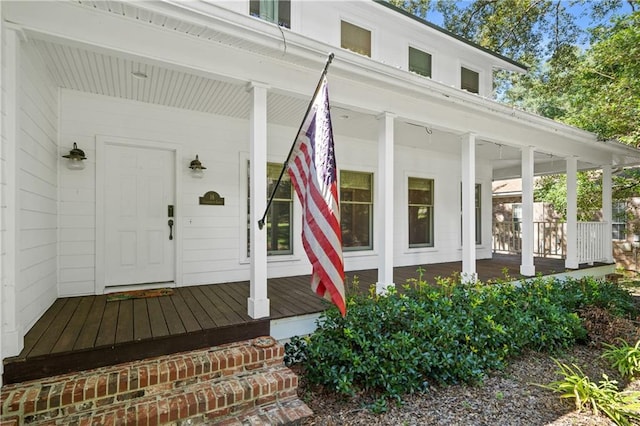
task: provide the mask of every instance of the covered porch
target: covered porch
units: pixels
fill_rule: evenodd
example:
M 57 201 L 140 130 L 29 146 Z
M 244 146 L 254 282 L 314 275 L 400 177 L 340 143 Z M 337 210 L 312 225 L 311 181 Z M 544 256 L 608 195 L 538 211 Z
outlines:
M 271 304 L 271 317 L 254 320 L 247 315 L 246 302 L 249 292 L 249 281 L 175 288 L 173 295 L 156 297 L 107 301 L 108 295 L 100 295 L 59 298 L 25 335 L 25 347 L 18 356 L 5 359 L 3 383 L 8 384 L 157 356 L 192 350 L 271 334 L 274 321 L 290 321 L 291 336 L 295 334 L 295 319 L 310 316 L 314 318 L 329 305 L 310 291 L 309 285 L 310 275 L 268 279 L 268 294 Z M 423 270 L 423 279 L 435 285 L 437 277 L 449 277 L 462 272 L 462 262 L 447 262 L 435 264 L 397 267 L 393 269 L 394 280 L 399 290 L 409 280 L 418 278 L 418 267 Z M 506 278 L 505 274 L 515 280 L 523 278 L 519 272 L 520 256 L 495 254 L 492 258 L 477 261 L 477 273 L 482 282 Z M 377 281 L 378 269 L 347 271 L 347 292 L 365 292 Z M 564 261 L 560 259 L 535 258 L 536 270 L 543 275 L 565 273 Z M 572 273 L 604 275 L 612 265 L 581 265 L 581 269 Z

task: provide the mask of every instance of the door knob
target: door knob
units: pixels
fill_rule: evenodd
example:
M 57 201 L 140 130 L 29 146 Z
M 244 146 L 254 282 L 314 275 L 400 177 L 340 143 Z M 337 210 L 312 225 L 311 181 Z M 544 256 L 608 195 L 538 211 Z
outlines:
M 173 238 L 172 231 L 174 222 L 171 218 L 170 220 L 169 218 L 168 223 L 170 230 L 169 240 L 173 240 Z

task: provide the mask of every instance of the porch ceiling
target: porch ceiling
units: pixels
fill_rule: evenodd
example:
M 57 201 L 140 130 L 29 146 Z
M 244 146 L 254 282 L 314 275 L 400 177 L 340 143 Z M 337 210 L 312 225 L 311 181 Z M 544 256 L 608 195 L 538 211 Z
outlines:
M 216 79 L 150 61 L 125 56 L 34 37 L 31 41 L 46 64 L 57 86 L 66 89 L 147 103 L 151 104 L 243 119 L 249 119 L 250 98 L 245 85 Z M 396 123 L 396 140 L 398 144 L 456 154 L 460 153 L 460 145 L 455 134 L 399 118 Z M 334 104 L 331 108 L 335 134 L 362 139 L 377 140 L 377 122 L 375 114 L 359 111 Z M 292 127 L 298 127 L 307 106 L 308 100 L 271 91 L 268 96 L 268 119 L 270 123 Z M 496 168 L 519 166 L 520 149 L 479 140 L 477 144 L 477 159 L 492 160 Z M 559 161 L 558 157 L 536 152 L 536 162 L 541 163 Z M 146 78 L 134 74 L 144 74 Z

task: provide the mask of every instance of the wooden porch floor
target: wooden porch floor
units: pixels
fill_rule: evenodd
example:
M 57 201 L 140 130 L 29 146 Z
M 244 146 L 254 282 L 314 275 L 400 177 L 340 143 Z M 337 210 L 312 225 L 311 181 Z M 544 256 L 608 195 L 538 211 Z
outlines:
M 17 356 L 4 360 L 4 384 L 12 383 L 172 353 L 213 346 L 270 334 L 270 320 L 321 312 L 328 306 L 326 302 L 312 293 L 309 287 L 310 275 L 268 279 L 268 288 L 271 310 L 271 318 L 253 320 L 248 316 L 246 302 L 249 295 L 249 282 L 243 282 L 175 288 L 174 295 L 148 298 L 108 301 L 106 295 L 75 297 L 57 299 L 26 335 L 24 350 Z M 477 272 L 482 281 L 504 278 L 503 269 L 513 278 L 519 278 L 520 256 L 494 255 L 493 259 L 477 261 Z M 461 270 L 461 262 L 423 265 L 424 278 L 433 284 L 435 277 L 448 277 Z M 358 291 L 365 291 L 377 281 L 377 269 L 346 272 L 347 291 L 354 291 L 351 284 L 356 275 L 360 284 Z M 547 275 L 564 271 L 564 260 L 536 258 L 536 272 Z M 418 266 L 394 267 L 394 282 L 402 285 L 409 279 L 418 277 Z

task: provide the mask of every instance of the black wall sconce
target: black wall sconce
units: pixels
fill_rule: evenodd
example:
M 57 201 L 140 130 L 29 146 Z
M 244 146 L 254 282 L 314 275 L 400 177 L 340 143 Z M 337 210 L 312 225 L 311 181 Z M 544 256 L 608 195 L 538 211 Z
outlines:
M 198 178 L 202 178 L 204 175 L 204 170 L 207 168 L 202 165 L 202 164 L 199 159 L 198 155 L 197 154 L 195 159 L 191 161 L 189 168 L 190 168 L 192 172 L 192 176 Z
M 77 147 L 77 143 L 73 142 L 73 147 L 67 155 L 61 156 L 68 159 L 67 164 L 67 168 L 73 170 L 79 170 L 84 169 L 85 165 L 83 161 L 87 158 L 83 150 L 82 150 Z

